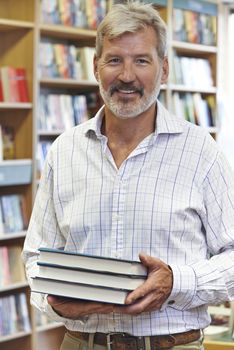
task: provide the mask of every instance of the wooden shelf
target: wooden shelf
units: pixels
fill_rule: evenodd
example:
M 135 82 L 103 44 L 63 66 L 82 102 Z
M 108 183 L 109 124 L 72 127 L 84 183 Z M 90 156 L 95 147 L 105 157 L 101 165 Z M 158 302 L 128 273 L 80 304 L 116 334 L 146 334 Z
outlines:
M 29 110 L 33 108 L 33 104 L 31 103 L 20 103 L 0 102 L 0 110 Z
M 55 88 L 63 88 L 76 89 L 88 90 L 93 90 L 94 88 L 98 88 L 98 83 L 96 82 L 84 81 L 86 80 L 80 81 L 81 80 L 78 81 L 74 79 L 51 78 L 43 78 L 39 80 L 42 87 Z
M 0 293 L 2 293 L 7 291 L 11 292 L 9 291 L 14 291 L 14 290 L 28 287 L 28 282 L 26 281 L 22 281 L 24 282 L 19 282 L 4 286 L 1 286 L 0 289 Z
M 177 84 L 169 83 L 168 86 L 169 89 L 174 91 L 183 92 L 189 92 L 193 93 L 197 92 L 205 94 L 216 94 L 217 92 L 217 88 L 215 87 L 210 87 L 206 88 L 200 87 L 189 86 Z
M 206 54 L 207 53 L 217 53 L 217 47 L 215 46 L 209 46 L 198 44 L 189 43 L 185 42 L 177 41 L 173 40 L 171 44 L 172 48 L 173 48 L 179 51 L 180 50 L 184 52 L 189 52 Z
M 32 160 L 30 159 L 19 159 L 15 160 L 7 160 L 0 162 L 0 187 L 3 186 L 21 185 L 30 184 L 32 179 L 31 180 L 32 174 Z
M 27 231 L 21 231 L 23 232 L 5 233 L 1 234 L 0 237 L 0 242 L 2 241 L 15 240 L 21 238 L 25 238 L 26 234 Z
M 209 340 L 205 339 L 204 344 L 204 349 L 207 350 L 229 350 L 233 349 L 234 350 L 234 340 L 233 342 L 229 341 L 231 340 L 227 341 Z
M 34 23 L 25 21 L 13 20 L 0 18 L 0 32 L 15 30 L 24 29 L 33 29 L 34 27 Z
M 31 332 L 18 332 L 10 335 L 0 336 L 0 343 L 7 342 L 11 340 L 12 340 L 24 337 L 30 336 L 33 333 Z
M 57 25 L 47 24 L 40 24 L 40 28 L 39 26 L 41 36 L 46 37 L 56 38 L 69 40 L 76 41 L 81 41 L 84 46 L 84 42 L 87 42 L 93 46 L 95 42 L 96 35 L 96 31 L 86 29 L 70 27 L 70 26 Z

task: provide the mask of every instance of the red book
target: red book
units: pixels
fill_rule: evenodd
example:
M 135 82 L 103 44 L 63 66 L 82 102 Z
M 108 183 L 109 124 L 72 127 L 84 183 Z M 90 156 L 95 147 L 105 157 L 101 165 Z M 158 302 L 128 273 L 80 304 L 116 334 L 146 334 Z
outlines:
M 16 69 L 12 67 L 8 67 L 8 71 L 9 87 L 10 98 L 10 102 L 18 102 L 20 101 L 19 96 L 19 92 L 17 80 L 17 74 Z
M 19 97 L 19 102 L 29 102 L 28 86 L 27 85 L 26 72 L 25 68 L 16 68 L 17 81 Z

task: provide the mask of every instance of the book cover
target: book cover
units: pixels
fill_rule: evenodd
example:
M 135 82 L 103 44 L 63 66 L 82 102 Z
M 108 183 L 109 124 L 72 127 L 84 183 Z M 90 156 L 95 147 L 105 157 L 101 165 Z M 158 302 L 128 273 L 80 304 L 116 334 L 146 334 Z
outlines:
M 15 145 L 14 140 L 15 142 L 14 132 L 14 128 L 9 126 L 2 126 L 1 131 L 2 139 L 3 155 L 3 159 L 5 160 L 10 159 L 14 159 L 15 157 Z
M 108 257 L 99 256 L 70 252 L 62 250 L 43 247 L 39 249 L 40 253 L 39 261 L 41 262 L 54 264 L 61 265 L 69 267 L 78 268 L 92 269 L 96 271 L 109 272 L 127 275 L 146 276 L 147 274 L 147 270 L 145 266 L 143 266 L 141 262 L 137 261 L 125 260 Z
M 25 68 L 16 68 L 15 70 L 16 72 L 17 86 L 19 97 L 19 102 L 29 102 L 29 96 L 28 87 L 27 83 L 26 72 Z
M 23 263 L 21 259 L 21 257 L 22 247 L 18 245 L 19 246 L 10 246 L 8 249 L 8 255 L 9 263 L 10 275 L 11 283 L 21 282 L 26 280 L 25 275 L 25 271 Z
M 18 80 L 17 73 L 16 69 L 12 67 L 8 67 L 8 74 L 10 94 L 10 102 L 20 102 L 19 91 L 18 84 Z
M 129 292 L 128 290 L 98 286 L 76 283 L 67 282 L 42 278 L 34 277 L 32 280 L 32 284 L 31 286 L 32 292 L 36 292 L 72 298 L 85 300 L 89 300 L 108 303 L 120 304 L 124 304 L 126 297 Z
M 4 102 L 11 102 L 10 87 L 9 76 L 8 71 L 8 67 L 6 66 L 0 68 L 1 72 L 1 78 L 3 94 L 3 98 Z
M 100 286 L 118 288 L 129 290 L 133 290 L 138 287 L 145 282 L 145 277 L 139 277 L 126 275 L 122 275 L 110 273 L 103 273 L 99 271 L 95 271 L 87 269 L 66 268 L 53 264 L 49 264 L 38 262 L 39 270 L 37 276 L 43 278 L 59 280 L 69 282 L 86 284 Z

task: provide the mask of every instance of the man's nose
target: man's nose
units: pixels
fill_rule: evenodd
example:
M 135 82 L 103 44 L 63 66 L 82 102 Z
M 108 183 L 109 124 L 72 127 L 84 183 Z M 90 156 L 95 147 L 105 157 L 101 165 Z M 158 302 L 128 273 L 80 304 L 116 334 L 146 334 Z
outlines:
M 132 62 L 124 62 L 121 68 L 121 71 L 119 75 L 119 79 L 124 82 L 127 83 L 131 82 L 135 80 L 135 73 L 134 66 Z

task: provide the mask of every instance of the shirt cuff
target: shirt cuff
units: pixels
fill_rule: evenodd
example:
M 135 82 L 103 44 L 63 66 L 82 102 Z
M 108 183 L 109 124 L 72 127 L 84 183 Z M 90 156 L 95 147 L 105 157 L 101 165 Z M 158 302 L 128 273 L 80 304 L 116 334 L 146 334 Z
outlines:
M 196 293 L 197 285 L 195 272 L 191 266 L 179 266 L 171 264 L 170 267 L 173 273 L 173 286 L 172 291 L 169 297 L 166 302 L 162 305 L 161 310 L 162 311 L 167 307 L 171 307 L 175 309 L 180 310 L 188 309 L 192 303 L 194 297 Z

